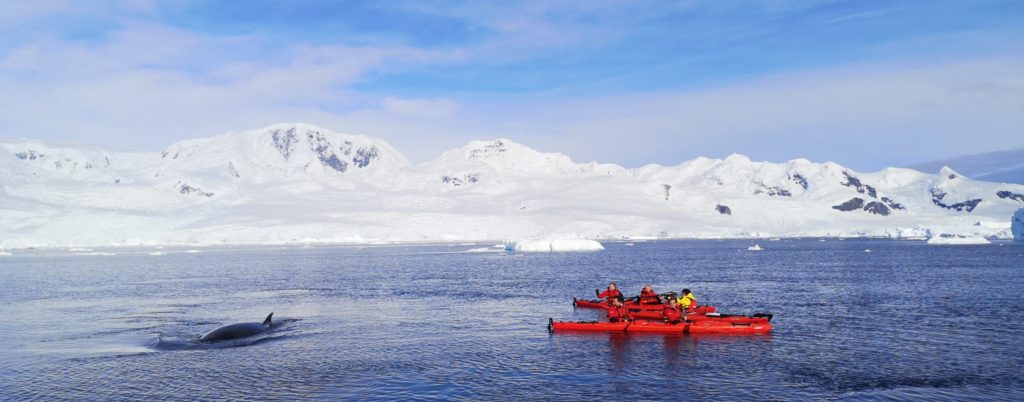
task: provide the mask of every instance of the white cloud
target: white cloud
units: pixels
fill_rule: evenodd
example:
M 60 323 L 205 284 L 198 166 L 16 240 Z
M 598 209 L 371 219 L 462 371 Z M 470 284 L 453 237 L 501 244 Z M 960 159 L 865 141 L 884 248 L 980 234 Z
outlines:
M 1011 57 L 920 65 L 881 63 L 778 75 L 697 90 L 607 93 L 578 97 L 554 94 L 454 93 L 422 97 L 362 90 L 359 85 L 377 75 L 424 65 L 470 64 L 484 68 L 513 60 L 526 60 L 540 52 L 613 41 L 657 15 L 660 7 L 621 10 L 622 3 L 527 2 L 518 13 L 490 3 L 470 3 L 463 7 L 436 7 L 413 1 L 418 12 L 441 13 L 482 25 L 492 33 L 461 47 L 424 49 L 392 44 L 373 46 L 299 44 L 275 48 L 256 35 L 213 36 L 128 17 L 117 29 L 97 41 L 71 41 L 44 34 L 0 56 L 0 138 L 34 137 L 81 141 L 125 149 L 154 149 L 179 139 L 255 127 L 282 121 L 306 121 L 344 131 L 385 137 L 414 161 L 423 161 L 473 138 L 510 137 L 542 150 L 564 152 L 580 161 L 598 160 L 635 166 L 647 162 L 674 163 L 700 155 L 723 156 L 735 151 L 770 160 L 806 157 L 818 160 L 830 159 L 859 168 L 878 168 L 880 163 L 910 163 L 942 156 L 1024 146 L 1024 59 Z M 83 13 L 59 1 L 46 6 L 18 11 L 29 19 L 56 13 Z M 147 12 L 144 7 L 123 13 Z
M 781 75 L 719 87 L 691 91 L 623 94 L 584 99 L 557 99 L 505 101 L 484 111 L 464 110 L 464 115 L 476 115 L 479 120 L 501 108 L 505 118 L 486 124 L 494 129 L 517 133 L 544 148 L 562 149 L 578 159 L 640 163 L 645 156 L 663 163 L 675 163 L 700 155 L 723 156 L 735 151 L 775 160 L 803 157 L 832 160 L 878 169 L 878 162 L 909 163 L 938 155 L 949 155 L 1023 146 L 1024 136 L 1018 135 L 1024 127 L 1024 58 L 1007 58 L 922 66 L 893 64 L 872 65 Z

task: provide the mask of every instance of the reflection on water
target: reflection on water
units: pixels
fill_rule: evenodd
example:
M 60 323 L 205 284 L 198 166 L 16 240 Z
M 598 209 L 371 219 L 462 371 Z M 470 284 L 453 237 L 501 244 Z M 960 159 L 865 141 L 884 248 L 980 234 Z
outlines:
M 116 256 L 84 257 L 48 252 L 0 259 L 0 317 L 0 400 L 151 400 L 252 399 L 259 389 L 258 399 L 607 399 L 819 400 L 824 399 L 1023 399 L 1024 327 L 1017 317 L 1024 306 L 1019 245 L 946 248 L 911 242 L 782 240 L 760 253 L 745 252 L 746 241 L 637 242 L 633 247 L 610 242 L 602 253 L 530 254 L 466 253 L 473 245 L 289 248 L 205 250 L 200 254 L 166 249 L 167 255 L 149 256 L 151 250 L 118 251 Z M 622 334 L 547 334 L 546 319 L 591 320 L 600 318 L 598 311 L 571 308 L 572 297 L 588 295 L 611 280 L 633 293 L 648 282 L 660 291 L 695 289 L 700 300 L 728 313 L 774 312 L 775 332 L 765 336 Z M 218 343 L 198 342 L 199 336 L 223 324 L 260 320 L 274 310 L 275 328 L 258 336 Z

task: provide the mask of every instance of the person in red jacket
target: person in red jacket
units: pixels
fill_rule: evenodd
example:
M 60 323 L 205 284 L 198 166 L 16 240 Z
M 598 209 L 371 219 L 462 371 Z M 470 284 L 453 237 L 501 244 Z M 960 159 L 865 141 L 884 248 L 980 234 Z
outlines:
M 611 306 L 608 307 L 608 316 L 609 322 L 632 321 L 634 318 L 633 313 L 629 311 L 628 307 L 623 304 L 619 299 L 612 299 Z
M 661 298 L 653 289 L 652 285 L 648 284 L 643 287 L 640 293 L 639 300 L 639 304 L 661 304 L 662 302 Z
M 617 300 L 622 301 L 623 297 L 622 293 L 617 289 L 617 284 L 612 281 L 605 292 L 601 292 L 597 289 L 594 290 L 598 298 L 605 298 L 608 303 L 611 304 L 613 300 Z
M 662 313 L 665 321 L 674 324 L 678 324 L 684 321 L 681 311 L 679 309 L 678 303 L 675 298 L 670 298 L 663 308 Z

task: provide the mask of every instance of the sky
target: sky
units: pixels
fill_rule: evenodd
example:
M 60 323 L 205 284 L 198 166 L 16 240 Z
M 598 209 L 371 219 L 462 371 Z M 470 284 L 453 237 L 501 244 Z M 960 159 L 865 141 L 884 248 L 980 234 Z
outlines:
M 78 1 L 5 2 L 0 11 L 0 138 L 86 143 L 115 149 L 157 151 L 176 141 L 251 129 L 282 122 L 306 122 L 340 132 L 370 135 L 388 141 L 413 162 L 423 162 L 474 139 L 508 138 L 544 152 L 562 152 L 578 162 L 596 161 L 634 167 L 652 163 L 672 165 L 700 156 L 723 158 L 732 153 L 775 162 L 798 158 L 837 162 L 862 172 L 975 153 L 1024 147 L 1024 2 L 979 0 L 881 1 L 432 1 Z

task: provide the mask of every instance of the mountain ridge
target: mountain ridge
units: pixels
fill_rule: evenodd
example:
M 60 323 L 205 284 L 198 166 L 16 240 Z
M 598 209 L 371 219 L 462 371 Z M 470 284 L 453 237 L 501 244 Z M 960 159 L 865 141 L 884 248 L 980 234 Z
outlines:
M 967 155 L 917 164 L 908 166 L 908 168 L 924 171 L 934 171 L 946 166 L 952 167 L 962 172 L 967 176 L 975 179 L 996 182 L 1002 182 L 1018 184 L 1024 184 L 1024 148 Z
M 834 162 L 817 163 L 801 158 L 779 163 L 753 161 L 736 153 L 722 159 L 698 157 L 670 167 L 652 164 L 634 168 L 595 162 L 577 163 L 562 153 L 543 153 L 506 138 L 470 142 L 415 166 L 383 139 L 341 133 L 304 123 L 283 123 L 256 129 L 176 142 L 155 153 L 117 152 L 95 147 L 52 147 L 37 141 L 0 141 L 0 247 L 166 244 L 496 240 L 550 237 L 626 238 L 836 236 L 923 237 L 938 233 L 1009 237 L 1010 215 L 1024 204 L 1024 186 L 975 181 L 945 167 L 933 175 L 903 168 L 888 168 L 875 172 L 857 172 Z

